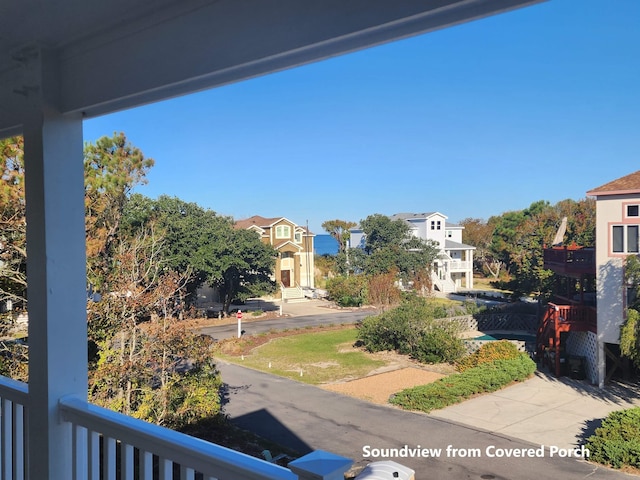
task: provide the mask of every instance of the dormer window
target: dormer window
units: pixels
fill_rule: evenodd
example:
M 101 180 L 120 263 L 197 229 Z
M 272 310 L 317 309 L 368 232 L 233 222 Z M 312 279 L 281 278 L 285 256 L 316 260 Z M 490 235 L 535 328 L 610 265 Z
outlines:
M 276 227 L 276 238 L 279 239 L 287 239 L 291 237 L 291 233 L 290 226 L 286 225 L 279 225 L 277 226 Z

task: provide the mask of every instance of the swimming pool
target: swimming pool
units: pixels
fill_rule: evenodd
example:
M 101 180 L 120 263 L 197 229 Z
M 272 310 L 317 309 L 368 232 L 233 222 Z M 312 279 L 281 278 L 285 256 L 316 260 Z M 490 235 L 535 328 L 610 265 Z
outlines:
M 498 332 L 492 332 L 492 333 L 479 336 L 472 338 L 472 340 L 483 341 L 511 340 L 517 340 L 522 341 L 528 343 L 536 343 L 536 337 L 534 334 L 522 333 Z

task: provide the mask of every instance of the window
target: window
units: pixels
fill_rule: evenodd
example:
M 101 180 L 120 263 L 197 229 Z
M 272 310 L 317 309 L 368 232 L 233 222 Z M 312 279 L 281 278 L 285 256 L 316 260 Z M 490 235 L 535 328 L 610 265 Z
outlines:
M 290 226 L 286 225 L 278 225 L 276 228 L 276 238 L 279 239 L 290 238 L 291 235 L 290 230 Z
M 452 238 L 453 234 L 452 236 L 452 231 L 447 231 L 446 234 L 447 238 Z
M 640 212 L 639 211 L 639 205 L 628 205 L 627 208 L 627 217 L 638 217 Z
M 629 225 L 625 226 L 621 225 L 612 226 L 612 252 L 617 253 L 640 253 L 640 225 Z
M 441 221 L 433 221 L 432 219 L 431 224 L 431 230 L 440 230 L 441 228 Z
M 632 225 L 627 227 L 627 253 L 639 253 L 639 225 Z
M 294 258 L 293 257 L 293 253 L 291 252 L 282 252 L 281 254 L 281 258 L 284 259 Z
M 439 230 L 441 229 L 441 223 L 442 222 L 438 221 L 436 223 L 436 229 Z
M 613 226 L 612 233 L 613 246 L 612 251 L 617 253 L 624 252 L 624 226 Z
M 295 242 L 298 243 L 302 243 L 302 233 L 300 232 L 296 232 L 295 235 Z

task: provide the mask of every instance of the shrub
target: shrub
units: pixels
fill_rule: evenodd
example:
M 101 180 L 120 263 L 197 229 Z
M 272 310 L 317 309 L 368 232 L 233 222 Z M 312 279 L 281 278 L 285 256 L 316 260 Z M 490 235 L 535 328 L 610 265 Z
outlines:
M 367 297 L 367 279 L 363 276 L 356 275 L 347 277 L 337 277 L 327 280 L 326 287 L 328 293 L 329 299 L 335 302 L 340 306 L 344 307 L 361 306 L 365 301 Z
M 492 362 L 496 360 L 516 358 L 521 354 L 515 344 L 506 340 L 500 340 L 502 341 L 488 342 L 481 346 L 476 352 L 461 359 L 456 365 L 456 369 L 461 372 L 484 363 Z
M 594 434 L 587 439 L 586 447 L 590 453 L 590 460 L 617 468 L 628 466 L 640 468 L 640 407 L 612 412 L 603 420 L 601 427 L 597 428 Z
M 443 311 L 441 306 L 433 306 L 423 299 L 415 298 L 395 308 L 377 316 L 365 318 L 358 327 L 358 338 L 363 344 L 367 350 L 373 352 L 390 350 L 409 355 L 421 362 L 429 363 L 444 362 L 453 362 L 464 353 L 463 341 L 458 338 L 457 325 L 434 318 Z
M 424 363 L 435 363 L 444 362 L 453 363 L 465 353 L 465 347 L 463 342 L 458 338 L 457 333 L 451 329 L 444 326 L 437 326 L 422 334 L 415 349 L 411 352 L 411 356 L 417 360 Z
M 627 309 L 627 318 L 620 328 L 620 348 L 622 355 L 630 359 L 636 366 L 640 368 L 640 312 L 634 309 Z
M 525 353 L 520 353 L 516 359 L 498 360 L 471 368 L 461 373 L 450 375 L 430 384 L 424 385 L 403 390 L 390 399 L 390 402 L 405 409 L 422 411 L 427 413 L 432 410 L 442 408 L 457 403 L 474 395 L 497 390 L 515 381 L 521 381 L 529 377 L 536 370 L 536 365 Z

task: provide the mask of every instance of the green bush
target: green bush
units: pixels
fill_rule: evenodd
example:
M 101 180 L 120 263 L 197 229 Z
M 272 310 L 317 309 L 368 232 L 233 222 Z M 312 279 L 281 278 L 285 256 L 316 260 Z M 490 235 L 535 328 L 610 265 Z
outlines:
M 452 362 L 459 358 L 465 352 L 463 342 L 458 337 L 458 325 L 438 319 L 438 315 L 446 314 L 446 310 L 440 305 L 432 305 L 420 298 L 414 298 L 399 306 L 380 315 L 365 318 L 358 327 L 358 338 L 368 351 L 374 352 L 390 350 L 411 356 L 419 361 L 427 363 Z
M 405 409 L 427 412 L 454 404 L 478 394 L 495 391 L 515 381 L 521 381 L 529 377 L 536 369 L 536 364 L 525 353 L 520 353 L 517 358 L 501 360 L 482 364 L 458 374 L 450 375 L 430 384 L 424 385 L 403 390 L 391 398 L 390 402 Z
M 423 332 L 414 351 L 411 352 L 411 356 L 422 363 L 437 363 L 444 362 L 453 363 L 465 353 L 465 348 L 464 344 L 458 337 L 456 332 L 442 326 L 436 326 L 428 331 Z
M 612 412 L 603 420 L 602 424 L 587 441 L 586 446 L 590 453 L 590 460 L 617 468 L 628 466 L 640 468 L 640 407 Z
M 327 280 L 326 289 L 330 300 L 336 302 L 339 306 L 346 307 L 361 306 L 365 301 L 367 297 L 367 278 L 362 275 L 355 275 L 347 277 L 345 276 L 337 277 Z
M 461 372 L 484 363 L 492 362 L 496 360 L 516 358 L 521 354 L 515 344 L 506 340 L 500 340 L 502 341 L 488 342 L 481 346 L 476 352 L 461 359 L 456 365 L 456 369 Z

